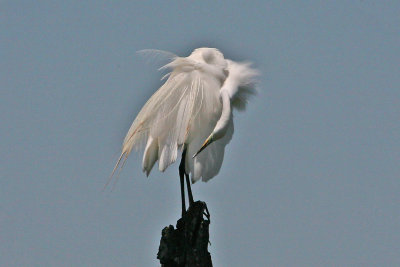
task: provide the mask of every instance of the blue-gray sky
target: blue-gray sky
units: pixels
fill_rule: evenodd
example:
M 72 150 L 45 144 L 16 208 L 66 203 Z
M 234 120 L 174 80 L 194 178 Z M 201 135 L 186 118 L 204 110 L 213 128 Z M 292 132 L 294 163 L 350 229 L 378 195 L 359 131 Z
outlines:
M 1 125 L 0 148 L 0 266 L 158 266 L 156 256 L 162 227 L 175 223 L 180 214 L 179 180 L 176 163 L 163 174 L 154 169 L 148 180 L 141 171 L 141 153 L 130 157 L 113 192 L 101 192 L 117 158 L 122 140 L 132 121 L 146 100 L 159 87 L 161 74 L 134 53 L 138 50 L 148 48 L 167 50 L 180 55 L 188 55 L 192 49 L 202 46 L 217 47 L 230 59 L 253 61 L 261 71 L 259 95 L 251 100 L 246 113 L 235 113 L 235 135 L 228 146 L 221 173 L 208 183 L 198 183 L 193 186 L 195 198 L 208 202 L 211 215 L 211 254 L 216 266 L 400 266 L 400 49 L 400 1 L 200 1 L 196 2 L 158 1 L 4 1 L 0 3 L 0 115 Z

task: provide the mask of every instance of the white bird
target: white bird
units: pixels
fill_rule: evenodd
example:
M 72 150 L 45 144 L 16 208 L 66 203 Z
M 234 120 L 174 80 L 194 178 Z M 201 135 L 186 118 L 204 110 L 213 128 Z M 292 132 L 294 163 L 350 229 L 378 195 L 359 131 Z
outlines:
M 222 164 L 225 146 L 230 142 L 234 130 L 233 126 L 232 109 L 244 110 L 249 96 L 256 93 L 254 78 L 258 75 L 258 71 L 250 67 L 251 63 L 245 62 L 239 63 L 225 58 L 221 52 L 214 48 L 197 48 L 187 57 L 181 57 L 171 54 L 170 62 L 161 68 L 172 70 L 164 77 L 169 77 L 166 81 L 151 97 L 140 111 L 130 128 L 123 142 L 121 155 L 112 173 L 111 178 L 117 169 L 121 169 L 133 148 L 145 147 L 142 164 L 143 171 L 148 176 L 157 160 L 159 161 L 158 168 L 162 172 L 178 159 L 178 151 L 182 153 L 181 162 L 179 168 L 182 202 L 182 214 L 185 210 L 184 175 L 188 186 L 189 205 L 193 204 L 193 199 L 190 186 L 189 174 L 193 183 L 201 179 L 206 182 L 218 174 Z

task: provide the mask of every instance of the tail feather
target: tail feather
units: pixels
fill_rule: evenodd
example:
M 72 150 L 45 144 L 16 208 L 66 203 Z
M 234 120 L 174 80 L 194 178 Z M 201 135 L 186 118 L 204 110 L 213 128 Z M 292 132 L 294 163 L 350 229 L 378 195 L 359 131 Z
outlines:
M 125 157 L 122 164 L 120 168 L 119 167 L 122 158 L 125 154 L 125 152 L 122 152 L 112 172 L 103 188 L 103 192 L 105 190 L 113 178 L 116 170 L 119 169 L 117 176 L 119 175 L 120 171 L 122 168 L 127 158 L 127 156 L 125 156 Z M 118 181 L 118 176 L 117 179 Z M 114 184 L 115 186 L 115 181 Z
M 127 158 L 127 156 L 125 156 L 123 161 L 116 175 L 113 185 L 111 189 L 111 191 L 113 191 L 119 179 L 120 173 L 124 166 L 126 162 Z

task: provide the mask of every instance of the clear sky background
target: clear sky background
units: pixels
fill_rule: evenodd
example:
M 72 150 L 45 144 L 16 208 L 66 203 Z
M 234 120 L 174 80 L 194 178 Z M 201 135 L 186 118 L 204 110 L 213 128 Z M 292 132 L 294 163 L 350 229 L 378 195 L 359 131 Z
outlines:
M 205 46 L 219 48 L 228 59 L 253 61 L 261 71 L 259 95 L 252 99 L 246 113 L 235 113 L 235 134 L 227 148 L 224 163 L 219 175 L 207 183 L 198 183 L 193 186 L 195 199 L 207 201 L 211 215 L 211 254 L 215 266 L 400 266 L 400 1 L 181 1 L 3 1 L 0 8 L 0 266 L 159 266 L 156 257 L 162 228 L 177 221 L 180 215 L 178 167 L 175 163 L 163 174 L 154 169 L 148 179 L 141 171 L 141 153 L 130 157 L 113 192 L 102 189 L 118 157 L 122 140 L 136 114 L 160 84 L 161 73 L 136 54 L 137 50 L 148 48 L 163 49 L 186 57 L 194 48 Z

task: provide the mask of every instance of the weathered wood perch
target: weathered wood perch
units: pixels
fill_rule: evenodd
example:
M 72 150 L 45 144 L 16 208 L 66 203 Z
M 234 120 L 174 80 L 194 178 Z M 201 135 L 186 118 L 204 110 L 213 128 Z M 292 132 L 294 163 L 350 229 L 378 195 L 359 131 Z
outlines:
M 176 229 L 171 225 L 166 227 L 162 230 L 162 235 L 158 252 L 157 257 L 160 261 L 162 267 L 212 267 L 211 255 L 208 251 L 210 215 L 205 202 L 197 201 L 192 204 L 187 211 L 177 222 Z

